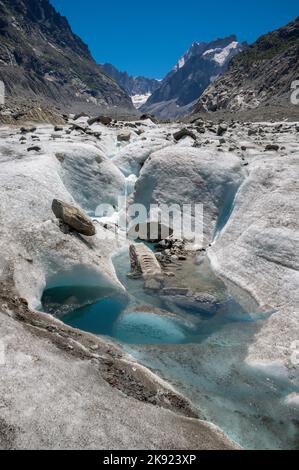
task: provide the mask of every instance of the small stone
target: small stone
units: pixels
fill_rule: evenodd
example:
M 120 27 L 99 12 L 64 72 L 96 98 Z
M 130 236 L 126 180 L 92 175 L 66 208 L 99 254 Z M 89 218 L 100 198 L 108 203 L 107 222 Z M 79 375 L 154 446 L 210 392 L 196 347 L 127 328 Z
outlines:
M 190 137 L 194 140 L 196 140 L 196 135 L 191 131 L 186 128 L 183 128 L 183 129 L 173 134 L 174 139 L 177 141 L 177 142 L 186 137 Z
M 78 131 L 84 133 L 86 132 L 87 128 L 88 127 L 76 124 L 73 124 L 71 127 L 71 131 Z
M 35 132 L 37 129 L 36 127 L 26 128 L 27 127 L 22 127 L 20 130 L 20 131 L 22 134 L 31 133 Z
M 145 279 L 145 283 L 144 285 L 145 289 L 155 290 L 159 290 L 161 287 L 161 280 L 154 278 L 148 278 L 150 279 Z
M 219 125 L 217 131 L 217 135 L 220 136 L 221 136 L 225 133 L 227 132 L 228 128 L 227 124 L 223 123 L 222 123 L 220 124 Z
M 27 300 L 24 298 L 20 298 L 19 300 L 21 304 L 22 304 L 27 307 L 29 306 L 27 305 L 29 305 Z
M 65 159 L 65 154 L 61 153 L 56 153 L 55 156 L 60 163 L 63 163 Z
M 197 148 L 201 147 L 201 143 L 197 141 L 195 141 L 192 147 Z
M 166 296 L 187 296 L 189 292 L 189 289 L 185 288 L 173 287 L 168 287 L 170 288 L 165 288 L 162 290 L 162 294 Z
M 141 115 L 139 119 L 143 121 L 143 120 L 147 120 L 149 119 L 153 122 L 155 122 L 155 120 L 154 116 L 153 116 L 149 114 L 144 114 L 142 115 Z
M 275 144 L 268 144 L 267 146 L 266 144 L 265 151 L 278 151 L 279 149 L 279 145 Z
M 88 114 L 87 114 L 83 112 L 76 114 L 73 119 L 75 121 L 82 117 L 89 117 Z
M 166 277 L 175 277 L 175 274 L 172 272 L 166 272 L 164 273 Z
M 94 124 L 95 123 L 100 123 L 107 126 L 108 124 L 109 126 L 112 122 L 112 118 L 106 116 L 101 115 L 93 118 L 91 118 L 87 121 L 90 126 Z
M 37 146 L 32 146 L 28 148 L 27 149 L 28 152 L 34 151 L 38 152 L 41 151 L 41 147 Z

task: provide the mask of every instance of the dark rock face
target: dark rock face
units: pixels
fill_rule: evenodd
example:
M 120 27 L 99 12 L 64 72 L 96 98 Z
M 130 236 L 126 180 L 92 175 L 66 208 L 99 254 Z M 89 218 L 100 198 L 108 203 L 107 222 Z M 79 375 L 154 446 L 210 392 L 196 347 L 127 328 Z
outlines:
M 159 80 L 147 78 L 142 76 L 135 77 L 131 76 L 126 72 L 121 72 L 111 64 L 107 63 L 100 66 L 104 71 L 106 73 L 116 81 L 130 96 L 139 95 L 143 95 L 148 93 L 152 94 L 155 90 L 159 88 L 160 84 L 161 84 Z
M 59 105 L 64 109 L 75 109 L 75 105 L 91 109 L 98 107 L 118 106 L 124 109 L 133 110 L 133 106 L 130 99 L 121 87 L 109 77 L 103 73 L 92 57 L 88 48 L 79 37 L 73 33 L 66 19 L 56 12 L 48 0 L 1 0 L 0 5 L 0 79 L 4 81 L 8 98 L 19 99 L 31 99 Z
M 205 92 L 198 102 L 194 110 L 196 112 L 225 110 L 234 111 L 239 111 L 257 108 L 261 106 L 291 106 L 290 102 L 291 86 L 292 82 L 299 79 L 299 17 L 286 26 L 261 37 L 251 46 L 232 60 L 228 71 L 214 82 Z
M 229 36 L 229 37 L 208 43 L 194 43 L 187 53 L 180 60 L 173 70 L 166 76 L 161 85 L 152 95 L 141 109 L 146 112 L 149 112 L 163 118 L 173 118 L 190 112 L 193 106 L 201 95 L 211 83 L 215 79 L 226 71 L 230 60 L 248 45 L 238 43 L 235 36 Z

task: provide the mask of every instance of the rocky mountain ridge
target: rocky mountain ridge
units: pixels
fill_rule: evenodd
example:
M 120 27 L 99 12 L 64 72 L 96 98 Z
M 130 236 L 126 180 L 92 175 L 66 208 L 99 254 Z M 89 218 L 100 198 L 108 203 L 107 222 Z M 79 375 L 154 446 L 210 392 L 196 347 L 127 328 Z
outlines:
M 134 103 L 134 97 L 140 96 L 144 98 L 143 102 L 156 90 L 160 87 L 161 83 L 159 80 L 155 79 L 148 78 L 143 76 L 139 76 L 135 77 L 130 75 L 126 72 L 119 71 L 114 65 L 107 63 L 101 65 L 102 70 L 111 77 L 132 97 Z
M 73 33 L 68 21 L 57 12 L 48 0 L 0 0 L 0 79 L 5 83 L 7 99 L 22 100 L 36 100 L 51 105 L 59 106 L 61 110 L 81 110 L 118 107 L 132 112 L 134 108 L 129 97 L 123 89 L 113 80 L 105 74 L 93 59 L 87 45 L 77 36 Z
M 195 108 L 195 112 L 209 111 L 211 112 L 225 110 L 233 112 L 253 109 L 265 106 L 283 106 L 287 108 L 291 106 L 290 99 L 292 81 L 299 79 L 299 16 L 291 23 L 277 30 L 262 36 L 251 46 L 232 60 L 228 71 L 208 87 L 199 100 Z

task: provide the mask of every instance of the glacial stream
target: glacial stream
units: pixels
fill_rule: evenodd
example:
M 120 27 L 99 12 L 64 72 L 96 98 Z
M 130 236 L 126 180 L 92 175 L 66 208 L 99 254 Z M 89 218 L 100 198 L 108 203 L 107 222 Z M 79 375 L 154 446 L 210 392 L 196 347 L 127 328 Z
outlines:
M 268 314 L 260 314 L 256 304 L 243 292 L 230 293 L 220 279 L 215 276 L 206 258 L 197 264 L 193 258 L 179 266 L 180 277 L 191 287 L 199 285 L 201 290 L 217 296 L 222 307 L 215 311 L 202 310 L 191 304 L 177 303 L 174 298 L 161 296 L 144 291 L 142 279 L 132 279 L 127 277 L 130 267 L 128 251 L 124 250 L 113 259 L 120 282 L 127 288 L 128 296 L 116 294 L 109 286 L 104 286 L 99 290 L 90 289 L 80 281 L 80 275 L 76 274 L 76 285 L 63 285 L 63 277 L 46 289 L 42 299 L 43 310 L 55 315 L 69 325 L 82 330 L 111 337 L 140 362 L 156 372 L 187 397 L 199 411 L 200 416 L 216 424 L 238 443 L 248 449 L 298 449 L 298 411 L 284 404 L 285 397 L 296 390 L 289 390 L 283 379 L 273 379 L 248 367 L 244 361 L 248 347 Z M 74 307 L 84 302 L 84 307 Z
M 126 275 L 131 271 L 128 248 L 117 254 L 113 260 L 118 279 L 126 289 L 127 295 L 121 295 L 92 274 L 83 271 L 61 276 L 47 285 L 42 298 L 42 308 L 71 326 L 94 334 L 107 336 L 120 344 L 125 351 L 173 385 L 178 391 L 188 398 L 197 409 L 201 417 L 219 426 L 228 436 L 247 449 L 299 449 L 299 410 L 285 403 L 286 397 L 291 393 L 299 391 L 289 386 L 283 378 L 274 378 L 247 366 L 246 359 L 248 348 L 267 317 L 274 312 L 261 313 L 253 299 L 246 293 L 234 286 L 227 286 L 215 275 L 205 254 L 191 257 L 181 263 L 169 267 L 176 273 L 175 277 L 166 278 L 167 287 L 187 288 L 193 292 L 210 295 L 218 300 L 218 308 L 202 308 L 187 297 L 179 300 L 174 296 L 165 296 L 145 290 L 143 279 L 132 279 Z M 238 188 L 234 188 L 227 195 L 214 235 L 216 239 L 230 217 Z M 126 178 L 126 196 L 132 194 L 137 176 L 131 175 Z

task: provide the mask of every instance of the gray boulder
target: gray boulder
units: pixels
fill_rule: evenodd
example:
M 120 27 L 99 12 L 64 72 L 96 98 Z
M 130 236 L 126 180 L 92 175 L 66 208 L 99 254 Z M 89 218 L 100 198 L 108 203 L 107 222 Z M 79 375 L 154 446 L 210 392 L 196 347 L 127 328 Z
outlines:
M 36 131 L 36 127 L 22 127 L 20 130 L 21 134 L 23 134 L 32 133 Z
M 134 277 L 143 277 L 145 282 L 144 286 L 146 289 L 157 290 L 162 287 L 163 280 L 163 276 L 162 271 L 160 265 L 155 256 L 152 250 L 142 243 L 138 244 L 132 244 L 130 247 L 130 257 L 132 273 L 131 276 Z
M 265 151 L 278 151 L 279 149 L 279 145 L 275 144 L 269 144 L 267 145 L 266 146 Z
M 91 118 L 88 120 L 88 124 L 91 125 L 95 123 L 100 123 L 104 125 L 110 125 L 113 119 L 107 116 L 102 116 L 102 115 L 100 116 L 96 116 L 98 117 Z
M 224 135 L 227 131 L 228 128 L 226 124 L 225 123 L 221 123 L 218 127 L 217 131 L 217 135 L 220 136 Z
M 117 137 L 117 140 L 120 142 L 129 142 L 131 138 L 131 132 L 129 131 L 122 131 L 124 132 L 119 133 Z
M 193 132 L 186 128 L 184 128 L 179 131 L 175 133 L 174 134 L 173 136 L 176 141 L 180 141 L 182 139 L 186 137 L 190 137 L 194 140 L 196 140 L 196 136 Z
M 57 218 L 63 221 L 64 223 L 77 232 L 86 236 L 91 236 L 95 235 L 96 231 L 94 224 L 92 222 L 83 211 L 76 207 L 56 199 L 54 199 L 52 204 L 52 208 L 53 212 Z
M 41 151 L 41 147 L 37 146 L 30 146 L 32 147 L 28 147 L 27 151 L 29 152 L 33 151 L 37 152 Z

